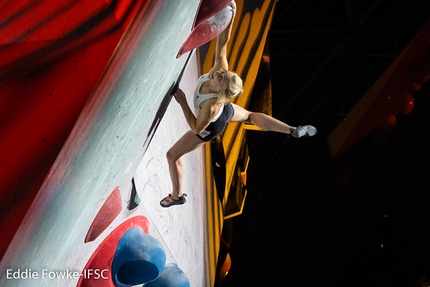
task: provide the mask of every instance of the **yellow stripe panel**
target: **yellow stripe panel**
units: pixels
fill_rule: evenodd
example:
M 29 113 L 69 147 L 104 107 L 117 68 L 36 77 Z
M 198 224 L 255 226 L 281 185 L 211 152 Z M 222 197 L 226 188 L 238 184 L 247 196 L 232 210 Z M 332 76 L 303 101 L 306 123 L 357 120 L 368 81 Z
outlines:
M 236 0 L 237 8 L 237 12 L 232 32 L 232 36 L 228 48 L 230 56 L 229 60 L 230 70 L 235 71 L 244 79 L 244 92 L 237 100 L 237 104 L 243 107 L 247 107 L 249 103 L 250 97 L 258 71 L 271 21 L 272 21 L 275 0 L 265 0 L 260 10 L 256 8 L 251 17 L 251 13 L 247 13 L 241 17 L 243 9 L 244 0 Z M 212 162 L 211 157 L 210 144 L 205 144 L 204 153 L 205 182 L 206 188 L 205 198 L 206 210 L 205 218 L 207 232 L 204 236 L 206 246 L 205 250 L 206 272 L 208 276 L 206 280 L 206 286 L 214 286 L 216 267 L 220 243 L 222 227 L 224 217 L 223 212 L 224 208 L 235 169 L 241 145 L 245 135 L 244 123 L 230 123 L 227 128 L 223 136 L 223 144 L 226 153 L 227 187 L 224 197 L 221 204 L 217 194 L 212 171 Z M 203 63 L 202 73 L 207 73 L 213 66 L 216 43 L 216 39 L 210 43 L 206 57 Z M 262 28 L 264 17 L 267 12 L 271 12 L 266 25 Z M 244 71 L 248 60 L 252 59 L 248 71 Z M 253 46 L 259 44 L 255 54 L 251 54 Z M 259 43 L 256 43 L 262 30 L 263 34 Z M 268 11 L 269 7 L 273 9 Z
M 206 286 L 214 286 L 216 271 L 216 267 L 220 244 L 221 233 L 223 221 L 222 207 L 219 201 L 217 194 L 213 176 L 212 175 L 212 166 L 210 144 L 205 144 L 203 151 L 203 158 L 205 158 L 204 164 L 205 174 L 205 181 L 206 191 L 204 196 L 206 211 L 204 221 L 206 223 L 204 236 L 205 248 L 205 274 L 207 274 L 206 281 Z
M 245 134 L 244 124 L 240 123 L 239 125 L 238 123 L 239 128 L 234 140 L 232 148 L 229 151 L 226 162 L 226 188 L 223 200 L 223 207 L 227 206 L 226 205 L 229 194 L 231 183 L 235 172 L 237 161 L 240 151 L 240 150 Z
M 240 58 L 239 51 L 242 50 L 242 46 L 245 45 L 251 19 L 250 13 L 246 13 L 242 20 L 240 24 L 240 29 L 235 39 L 234 45 L 231 51 L 229 62 L 230 69 L 236 71 L 237 74 L 241 76 L 243 75 L 239 72 L 237 68 L 237 64 Z
M 240 76 L 243 72 L 242 70 L 248 57 L 253 56 L 253 59 L 247 72 L 244 84 L 244 93 L 237 98 L 236 104 L 242 107 L 247 108 L 249 104 L 251 94 L 258 72 L 267 36 L 273 16 L 274 9 L 274 5 L 272 6 L 272 10 L 266 26 L 262 27 L 262 21 L 271 1 L 265 1 L 261 10 L 255 9 L 251 22 L 251 28 L 245 46 L 241 55 L 241 59 L 236 70 Z M 231 182 L 237 161 L 237 157 L 239 153 L 240 145 L 244 137 L 243 125 L 236 123 L 230 123 L 227 127 L 223 135 L 223 144 L 227 159 L 227 178 L 226 185 L 227 189 L 223 201 L 224 207 L 228 196 L 228 188 L 231 184 Z M 251 49 L 259 34 L 261 28 L 264 28 L 264 33 L 258 47 L 257 51 L 255 55 L 249 55 Z M 247 34 L 241 30 L 242 34 Z

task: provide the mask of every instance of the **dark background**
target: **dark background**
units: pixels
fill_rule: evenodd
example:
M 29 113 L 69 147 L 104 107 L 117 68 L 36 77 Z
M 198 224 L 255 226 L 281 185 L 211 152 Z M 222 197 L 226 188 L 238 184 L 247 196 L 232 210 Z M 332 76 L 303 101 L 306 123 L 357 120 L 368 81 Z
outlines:
M 430 17 L 430 1 L 405 1 L 387 0 L 373 1 L 297 0 L 299 1 L 278 1 L 268 43 L 273 96 L 273 116 L 293 125 L 312 124 L 318 128 L 318 134 L 311 138 L 292 139 L 277 133 L 248 132 L 247 139 L 251 158 L 248 174 L 248 194 L 243 214 L 233 219 L 233 238 L 231 246 L 232 267 L 223 286 L 421 286 L 420 281 L 430 282 L 430 130 L 429 126 L 430 84 L 424 84 L 419 92 L 414 94 L 415 106 L 411 113 L 398 119 L 394 129 L 385 140 L 385 144 L 377 149 L 369 149 L 377 131 L 365 138 L 337 159 L 330 159 L 326 153 L 325 139 L 420 30 Z

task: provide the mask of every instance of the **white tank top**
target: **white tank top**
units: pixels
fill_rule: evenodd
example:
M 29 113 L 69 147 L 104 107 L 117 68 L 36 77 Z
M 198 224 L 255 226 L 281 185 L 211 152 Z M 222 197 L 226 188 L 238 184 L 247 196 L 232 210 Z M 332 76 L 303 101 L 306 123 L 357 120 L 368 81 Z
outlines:
M 205 101 L 209 99 L 218 97 L 218 95 L 214 93 L 208 94 L 202 94 L 199 92 L 202 84 L 209 79 L 207 74 L 203 74 L 203 75 L 199 77 L 196 88 L 194 94 L 194 107 L 197 114 L 199 113 L 200 109 L 200 104 Z M 224 107 L 224 105 L 222 105 L 217 115 L 213 118 L 211 122 L 215 122 L 221 115 L 223 111 Z

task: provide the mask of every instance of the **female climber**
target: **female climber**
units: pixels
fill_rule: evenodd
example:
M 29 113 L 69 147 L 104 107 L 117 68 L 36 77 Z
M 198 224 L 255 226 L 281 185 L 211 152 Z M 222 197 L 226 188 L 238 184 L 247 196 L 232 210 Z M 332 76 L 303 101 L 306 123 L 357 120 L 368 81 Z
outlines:
M 181 158 L 185 154 L 194 150 L 201 146 L 206 142 L 213 140 L 224 131 L 228 122 L 251 122 L 260 128 L 265 131 L 273 131 L 292 135 L 297 138 L 304 136 L 312 136 L 316 134 L 316 128 L 308 125 L 296 127 L 290 126 L 274 118 L 262 113 L 251 112 L 233 103 L 230 103 L 229 100 L 241 94 L 243 90 L 243 84 L 242 80 L 236 73 L 228 71 L 227 50 L 227 44 L 230 38 L 236 7 L 234 0 L 230 5 L 233 13 L 233 17 L 228 27 L 217 37 L 217 41 L 214 65 L 208 73 L 203 75 L 198 79 L 196 88 L 194 94 L 194 107 L 198 116 L 196 117 L 188 105 L 184 92 L 180 88 L 174 92 L 174 97 L 182 109 L 186 120 L 191 129 L 182 136 L 169 150 L 166 155 L 172 184 L 172 189 L 171 193 L 160 201 L 161 207 L 169 207 L 175 205 L 180 205 L 186 202 L 185 195 L 182 191 L 183 168 Z

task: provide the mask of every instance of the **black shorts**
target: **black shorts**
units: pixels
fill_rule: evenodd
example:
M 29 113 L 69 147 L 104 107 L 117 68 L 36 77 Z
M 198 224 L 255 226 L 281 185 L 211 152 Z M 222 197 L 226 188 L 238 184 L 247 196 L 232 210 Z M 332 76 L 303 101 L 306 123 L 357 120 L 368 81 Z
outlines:
M 196 134 L 197 137 L 203 141 L 206 142 L 210 141 L 214 139 L 225 130 L 227 124 L 234 114 L 234 109 L 231 103 L 227 103 L 224 107 L 224 109 L 222 113 L 218 119 L 214 122 L 211 122 L 202 133 L 198 134 Z

